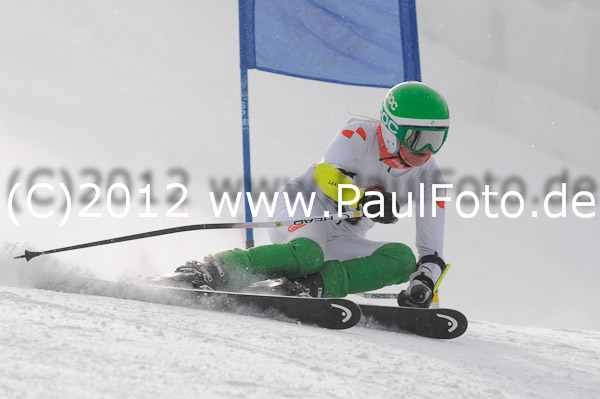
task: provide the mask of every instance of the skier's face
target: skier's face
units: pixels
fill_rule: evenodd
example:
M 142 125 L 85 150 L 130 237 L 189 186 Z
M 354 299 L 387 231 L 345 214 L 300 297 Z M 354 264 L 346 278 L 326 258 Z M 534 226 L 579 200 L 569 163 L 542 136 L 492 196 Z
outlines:
M 432 151 L 428 148 L 418 153 L 413 152 L 405 146 L 403 144 L 400 148 L 399 153 L 400 157 L 408 164 L 415 167 L 424 165 L 432 156 Z

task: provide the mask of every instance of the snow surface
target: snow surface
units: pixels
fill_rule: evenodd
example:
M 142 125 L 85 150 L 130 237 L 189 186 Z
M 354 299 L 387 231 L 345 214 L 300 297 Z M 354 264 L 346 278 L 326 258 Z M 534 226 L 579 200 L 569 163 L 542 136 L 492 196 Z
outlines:
M 26 288 L 0 287 L 0 312 L 4 328 L 0 331 L 0 397 L 12 398 L 107 397 L 114 398 L 201 397 L 288 398 L 410 397 L 563 398 L 598 397 L 600 392 L 600 333 L 520 327 L 473 321 L 465 336 L 451 341 L 440 341 L 358 327 L 341 332 L 258 318 L 138 301 Z
M 599 397 L 600 390 L 600 332 L 522 327 L 469 319 L 469 329 L 463 336 L 453 340 L 441 341 L 359 327 L 337 331 L 254 317 L 199 309 L 180 297 L 152 292 L 124 283 L 108 287 L 95 281 L 88 271 L 64 265 L 48 258 L 40 265 L 27 264 L 10 266 L 3 255 L 0 282 L 0 398 L 74 398 L 241 397 L 248 398 L 285 397 L 338 398 L 361 397 L 421 397 L 552 398 Z M 125 298 L 144 298 L 151 303 Z M 19 248 L 4 248 L 6 253 Z

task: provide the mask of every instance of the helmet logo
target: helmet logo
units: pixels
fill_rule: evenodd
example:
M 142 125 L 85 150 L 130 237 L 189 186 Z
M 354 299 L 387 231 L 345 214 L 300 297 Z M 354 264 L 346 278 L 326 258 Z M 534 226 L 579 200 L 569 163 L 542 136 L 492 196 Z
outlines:
M 395 111 L 398 107 L 398 105 L 393 95 L 390 93 L 388 96 L 387 101 L 392 111 Z
M 381 117 L 381 121 L 385 127 L 389 130 L 394 134 L 398 134 L 398 130 L 399 126 L 398 125 L 387 112 L 385 108 L 385 106 L 382 110 Z

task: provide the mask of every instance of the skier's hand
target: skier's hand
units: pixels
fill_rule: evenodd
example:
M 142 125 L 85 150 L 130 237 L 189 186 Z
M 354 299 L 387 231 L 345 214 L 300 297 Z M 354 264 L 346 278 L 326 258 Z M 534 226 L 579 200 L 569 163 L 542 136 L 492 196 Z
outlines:
M 371 218 L 375 223 L 390 224 L 394 223 L 398 220 L 393 213 L 393 207 L 395 206 L 399 208 L 398 203 L 394 204 L 392 193 L 388 192 L 380 192 L 383 196 L 383 201 L 382 201 L 374 195 L 366 195 L 359 201 L 358 205 L 363 207 L 363 215 L 366 207 L 368 207 L 369 214 L 377 214 L 379 215 Z M 383 202 L 383 212 L 381 208 Z

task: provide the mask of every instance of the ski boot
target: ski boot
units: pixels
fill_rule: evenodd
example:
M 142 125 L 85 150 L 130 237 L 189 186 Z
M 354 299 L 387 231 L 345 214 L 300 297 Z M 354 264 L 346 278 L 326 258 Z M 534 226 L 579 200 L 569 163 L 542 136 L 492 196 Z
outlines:
M 188 288 L 219 290 L 224 290 L 227 284 L 228 274 L 227 268 L 220 258 L 212 255 L 205 257 L 202 263 L 195 260 L 188 261 L 185 265 L 178 267 L 172 275 L 164 276 L 154 281 L 164 286 L 165 285 Z
M 322 298 L 324 294 L 324 287 L 322 278 L 319 272 L 299 278 L 290 278 L 284 277 L 256 282 L 247 287 L 246 292 L 286 296 L 296 296 Z
M 431 305 L 440 282 L 445 274 L 447 266 L 443 260 L 435 254 L 433 255 L 427 255 L 422 257 L 417 264 L 417 270 L 410 277 L 410 283 L 407 289 L 400 292 L 397 298 L 398 304 L 401 307 L 430 308 Z M 441 270 L 441 275 L 437 280 L 435 278 L 430 268 L 439 266 Z M 429 263 L 428 266 L 424 264 Z

